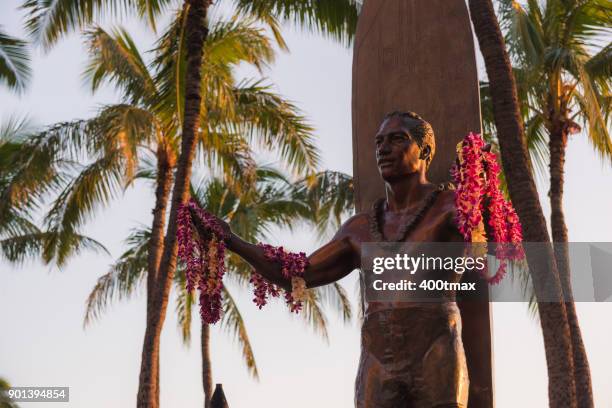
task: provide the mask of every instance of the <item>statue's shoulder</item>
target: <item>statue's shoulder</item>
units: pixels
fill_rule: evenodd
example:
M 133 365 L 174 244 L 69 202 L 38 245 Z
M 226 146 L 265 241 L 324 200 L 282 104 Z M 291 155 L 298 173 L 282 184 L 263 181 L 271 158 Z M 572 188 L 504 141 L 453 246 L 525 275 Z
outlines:
M 440 191 L 439 196 L 437 203 L 438 211 L 447 215 L 453 216 L 456 211 L 455 202 L 455 185 L 449 182 L 439 184 Z
M 343 223 L 340 227 L 337 236 L 344 236 L 348 235 L 354 237 L 362 236 L 365 233 L 367 233 L 369 226 L 369 216 L 367 212 L 359 212 L 352 216 Z
M 453 230 L 457 230 L 456 219 L 457 209 L 456 211 L 455 187 L 452 183 L 448 183 L 447 188 L 442 189 L 439 195 L 436 205 L 439 216 L 444 220 L 443 223 Z
M 348 219 L 342 224 L 342 228 L 352 229 L 359 228 L 362 226 L 366 225 L 367 227 L 369 214 L 368 212 L 360 212 L 355 214 Z

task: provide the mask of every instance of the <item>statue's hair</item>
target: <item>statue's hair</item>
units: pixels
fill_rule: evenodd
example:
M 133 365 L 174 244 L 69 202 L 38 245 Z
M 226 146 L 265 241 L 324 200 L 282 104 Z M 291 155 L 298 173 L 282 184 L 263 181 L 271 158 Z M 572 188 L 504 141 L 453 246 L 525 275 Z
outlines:
M 430 154 L 425 165 L 428 167 L 435 154 L 435 135 L 432 126 L 419 115 L 410 111 L 405 112 L 401 111 L 394 111 L 385 115 L 385 116 L 382 122 L 383 124 L 390 119 L 395 118 L 399 118 L 409 131 L 414 138 L 421 151 L 426 146 L 430 146 Z

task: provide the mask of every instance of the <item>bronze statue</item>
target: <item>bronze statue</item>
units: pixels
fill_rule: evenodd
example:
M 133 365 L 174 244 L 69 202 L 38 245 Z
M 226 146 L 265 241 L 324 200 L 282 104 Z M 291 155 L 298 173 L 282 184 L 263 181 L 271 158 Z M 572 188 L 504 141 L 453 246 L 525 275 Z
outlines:
M 467 407 L 469 382 L 461 334 L 461 319 L 458 307 L 452 298 L 442 302 L 365 302 L 361 355 L 356 382 L 355 405 L 359 408 L 399 408 Z M 361 266 L 361 243 L 380 241 L 441 242 L 459 242 L 463 240 L 455 225 L 454 193 L 427 181 L 426 172 L 435 152 L 434 134 L 430 124 L 412 112 L 394 112 L 386 116 L 372 141 L 376 146 L 376 159 L 380 175 L 385 182 L 386 198 L 377 202 L 370 212 L 358 213 L 345 222 L 331 240 L 308 257 L 309 263 L 304 275 L 308 288 L 335 282 Z M 227 223 L 222 223 L 227 237 L 227 247 L 242 257 L 269 281 L 291 291 L 291 284 L 283 278 L 278 264 L 267 261 L 262 248 L 254 244 L 246 242 L 231 232 Z M 201 234 L 205 234 L 202 225 L 198 225 Z M 457 279 L 449 275 L 449 280 Z

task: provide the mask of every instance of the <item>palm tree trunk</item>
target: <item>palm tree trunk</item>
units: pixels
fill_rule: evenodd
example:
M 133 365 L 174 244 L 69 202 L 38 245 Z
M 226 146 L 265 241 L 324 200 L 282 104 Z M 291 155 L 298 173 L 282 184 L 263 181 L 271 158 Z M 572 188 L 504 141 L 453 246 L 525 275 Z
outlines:
M 564 169 L 567 139 L 567 132 L 564 125 L 557 121 L 549 132 L 550 136 L 549 144 L 550 154 L 550 184 L 551 222 L 552 236 L 554 244 L 555 256 L 561 282 L 571 337 L 574 366 L 574 375 L 575 379 L 577 404 L 578 408 L 592 408 L 594 405 L 590 369 L 585 347 L 583 341 L 574 303 L 569 262 L 568 233 L 565 221 L 562 202 L 564 182 Z
M 155 388 L 155 378 L 159 370 L 159 354 L 161 331 L 166 315 L 169 295 L 176 266 L 177 250 L 176 234 L 177 230 L 177 213 L 180 206 L 188 200 L 190 178 L 197 140 L 196 136 L 200 126 L 201 88 L 201 68 L 204 44 L 208 31 L 206 24 L 206 14 L 212 0 L 187 0 L 188 7 L 185 30 L 186 37 L 185 109 L 182 133 L 181 152 L 178 160 L 170 212 L 169 222 L 161 260 L 157 275 L 156 293 L 154 298 L 155 306 L 148 317 L 143 346 L 137 403 L 137 408 L 159 408 L 155 398 L 158 392 Z
M 511 198 L 524 227 L 524 237 L 527 242 L 550 242 L 545 220 L 531 171 L 531 166 L 528 158 L 515 83 L 509 58 L 491 0 L 469 0 L 469 8 L 489 79 L 495 122 L 497 128 L 503 166 Z M 543 257 L 526 248 L 527 259 L 537 297 L 544 291 L 543 284 L 551 275 L 559 303 L 539 302 L 538 308 L 544 341 L 549 381 L 548 389 L 549 405 L 556 408 L 565 407 L 572 408 L 576 407 L 576 399 L 573 372 L 573 363 L 570 333 L 565 307 L 562 301 L 562 290 L 552 248 L 550 248 L 549 256 Z
M 170 190 L 173 179 L 172 173 L 174 165 L 174 161 L 167 146 L 160 144 L 157 151 L 157 170 L 155 200 L 155 206 L 153 210 L 153 219 L 151 231 L 151 237 L 149 243 L 147 277 L 147 320 L 151 315 L 155 304 L 154 300 L 156 285 L 156 277 L 163 250 L 163 241 L 165 228 L 166 210 L 168 203 Z M 154 383 L 153 385 L 156 404 L 159 405 L 159 362 L 157 362 L 157 371 L 153 379 Z
M 204 408 L 210 408 L 210 403 L 212 396 L 212 367 L 210 353 L 210 326 L 206 323 L 202 321 L 201 328 L 201 341 L 202 363 L 202 375 L 204 395 Z

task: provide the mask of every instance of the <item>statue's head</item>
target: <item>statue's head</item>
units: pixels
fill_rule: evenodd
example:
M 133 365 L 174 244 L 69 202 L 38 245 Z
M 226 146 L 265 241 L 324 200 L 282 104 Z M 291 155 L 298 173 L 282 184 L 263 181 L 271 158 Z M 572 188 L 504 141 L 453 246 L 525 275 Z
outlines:
M 435 152 L 435 137 L 431 125 L 414 112 L 400 112 L 396 111 L 386 115 L 381 124 L 375 138 L 376 144 L 376 158 L 380 174 L 386 182 L 413 173 L 426 172 Z

